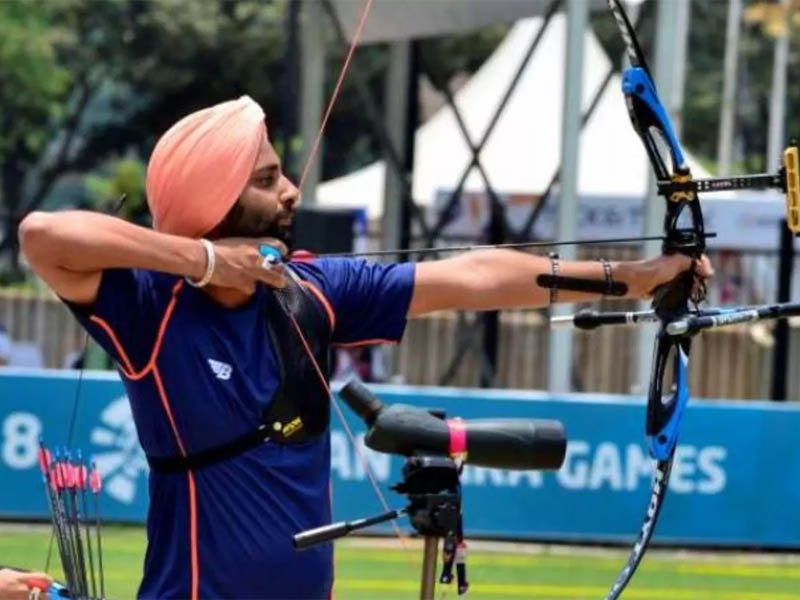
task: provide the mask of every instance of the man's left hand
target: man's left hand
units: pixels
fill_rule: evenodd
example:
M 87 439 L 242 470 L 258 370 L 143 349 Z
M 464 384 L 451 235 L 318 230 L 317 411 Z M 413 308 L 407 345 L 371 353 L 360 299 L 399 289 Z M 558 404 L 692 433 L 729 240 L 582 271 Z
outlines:
M 673 254 L 637 261 L 621 262 L 615 270 L 615 278 L 627 283 L 629 291 L 627 297 L 638 299 L 649 299 L 657 287 L 671 281 L 681 273 L 694 268 L 698 280 L 703 281 L 713 276 L 714 272 L 706 255 L 696 260 L 681 254 Z

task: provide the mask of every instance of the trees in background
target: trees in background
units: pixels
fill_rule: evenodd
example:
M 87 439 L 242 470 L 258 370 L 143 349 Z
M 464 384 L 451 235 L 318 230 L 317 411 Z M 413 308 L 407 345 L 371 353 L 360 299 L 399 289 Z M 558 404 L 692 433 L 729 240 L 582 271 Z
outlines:
M 280 149 L 292 143 L 291 133 L 281 129 L 286 93 L 287 0 L 172 0 L 165 2 L 126 0 L 41 2 L 25 0 L 0 1 L 0 255 L 13 270 L 17 270 L 16 226 L 27 211 L 64 203 L 113 211 L 119 193 L 129 197 L 123 208 L 126 219 L 147 220 L 141 181 L 145 161 L 158 135 L 179 117 L 200 107 L 248 93 L 266 108 L 270 133 Z M 712 163 L 716 148 L 726 9 L 725 2 L 693 1 L 683 138 L 696 154 Z M 764 168 L 773 42 L 757 24 L 749 24 L 743 34 L 738 122 L 743 160 L 750 171 Z M 330 122 L 323 161 L 323 176 L 334 177 L 376 159 L 381 147 L 373 137 L 351 79 L 347 80 Z M 469 35 L 427 40 L 422 45 L 427 70 L 435 75 L 440 85 L 457 75 L 475 71 L 505 33 L 505 26 L 493 26 Z M 386 48 L 376 45 L 358 49 L 353 67 L 360 70 L 380 105 L 383 99 L 383 75 L 387 60 Z M 791 74 L 800 71 L 800 53 L 791 53 L 788 111 L 788 131 L 800 133 L 800 86 L 792 85 Z M 591 21 L 608 52 L 618 56 L 622 49 L 609 14 L 599 11 Z M 326 86 L 329 92 L 346 50 L 330 36 Z M 653 38 L 652 13 L 650 21 L 643 24 L 645 40 Z
M 286 57 L 286 1 L 242 0 L 172 0 L 166 3 L 135 0 L 32 2 L 25 0 L 4 0 L 0 5 L 0 214 L 0 254 L 9 257 L 12 271 L 17 269 L 16 227 L 26 212 L 63 203 L 107 209 L 116 204 L 114 197 L 102 197 L 128 188 L 128 199 L 123 209 L 131 219 L 147 218 L 141 191 L 130 190 L 132 172 L 142 173 L 142 166 L 159 134 L 178 118 L 201 107 L 248 93 L 265 107 L 270 134 L 280 148 L 291 142 L 281 129 Z M 324 176 L 338 175 L 373 160 L 379 151 L 350 81 L 346 81 L 340 102 L 335 107 L 323 167 Z M 381 103 L 386 50 L 374 45 L 358 50 L 353 68 L 358 68 Z M 440 57 L 451 72 L 480 63 L 490 50 L 485 43 L 472 49 L 468 45 Z M 332 85 L 345 50 L 331 44 L 328 87 Z M 81 174 L 97 171 L 85 184 Z

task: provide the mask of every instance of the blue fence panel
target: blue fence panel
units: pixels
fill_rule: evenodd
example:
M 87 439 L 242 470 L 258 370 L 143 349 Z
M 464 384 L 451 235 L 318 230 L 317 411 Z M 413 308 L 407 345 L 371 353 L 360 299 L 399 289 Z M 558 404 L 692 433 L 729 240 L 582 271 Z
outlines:
M 376 386 L 372 389 L 387 403 L 403 403 L 446 410 L 448 415 L 466 418 L 501 417 L 553 418 L 564 422 L 570 442 L 564 466 L 557 473 L 521 472 L 464 467 L 465 526 L 469 535 L 573 541 L 629 541 L 639 527 L 648 498 L 653 467 L 643 443 L 644 404 L 641 398 L 622 396 L 572 395 L 554 396 L 540 393 L 387 386 Z M 656 541 L 702 545 L 800 547 L 800 455 L 794 448 L 800 425 L 800 407 L 766 402 L 709 402 L 692 400 L 675 460 L 670 488 L 656 535 Z M 40 434 L 51 448 L 65 445 L 78 382 L 74 372 L 5 372 L 0 375 L 0 516 L 7 518 L 45 518 L 47 509 L 35 452 Z M 147 465 L 138 443 L 123 388 L 116 375 L 85 373 L 81 388 L 72 446 L 93 457 L 104 475 L 103 514 L 110 520 L 143 522 L 147 505 Z M 332 422 L 332 467 L 335 519 L 348 519 L 382 512 L 359 459 L 334 415 Z M 403 460 L 361 448 L 391 507 L 403 507 L 404 499 L 388 489 L 400 478 Z M 358 436 L 363 436 L 364 425 L 344 406 L 345 417 Z

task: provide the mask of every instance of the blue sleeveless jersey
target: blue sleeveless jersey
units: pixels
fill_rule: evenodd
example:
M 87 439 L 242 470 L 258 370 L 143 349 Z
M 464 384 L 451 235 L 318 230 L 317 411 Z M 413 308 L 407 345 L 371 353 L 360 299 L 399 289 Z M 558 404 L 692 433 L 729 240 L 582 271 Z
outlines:
M 333 557 L 330 543 L 297 553 L 290 542 L 294 533 L 330 522 L 330 443 L 328 434 L 298 446 L 265 443 L 239 456 L 192 472 L 150 474 L 150 504 L 147 524 L 148 544 L 139 599 L 194 598 L 320 599 L 330 597 L 333 581 Z M 279 384 L 279 361 L 266 333 L 266 287 L 261 286 L 245 305 L 231 309 L 222 307 L 178 277 L 144 270 L 115 269 L 104 271 L 98 297 L 91 306 L 68 305 L 88 331 L 116 361 L 132 407 L 140 443 L 149 456 L 169 456 L 194 453 L 231 441 L 257 427 Z M 411 263 L 384 265 L 349 259 L 323 259 L 290 263 L 326 311 L 335 346 L 400 341 L 413 291 L 414 269 Z

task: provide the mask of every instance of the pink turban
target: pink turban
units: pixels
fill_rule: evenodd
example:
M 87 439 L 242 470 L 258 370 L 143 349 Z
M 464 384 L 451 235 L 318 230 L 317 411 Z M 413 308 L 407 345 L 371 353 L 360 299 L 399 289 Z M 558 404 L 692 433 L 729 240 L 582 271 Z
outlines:
M 220 223 L 247 186 L 255 165 L 262 141 L 266 136 L 265 116 L 261 107 L 247 95 L 236 100 L 224 102 L 188 115 L 171 127 L 159 140 L 150 158 L 146 180 L 147 201 L 152 215 L 154 228 L 163 232 L 195 238 L 207 233 Z

